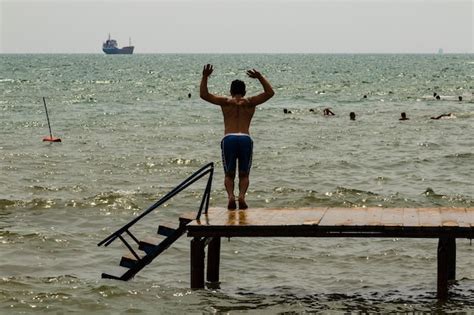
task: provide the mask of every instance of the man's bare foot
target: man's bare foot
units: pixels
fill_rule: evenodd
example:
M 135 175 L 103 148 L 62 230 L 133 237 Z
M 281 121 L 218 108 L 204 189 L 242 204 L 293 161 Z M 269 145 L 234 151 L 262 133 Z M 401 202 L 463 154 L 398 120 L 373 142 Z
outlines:
M 235 198 L 230 198 L 228 204 L 228 210 L 236 210 L 237 206 L 236 203 Z
M 244 210 L 248 209 L 248 205 L 246 203 L 244 199 L 239 197 L 239 208 L 240 210 Z

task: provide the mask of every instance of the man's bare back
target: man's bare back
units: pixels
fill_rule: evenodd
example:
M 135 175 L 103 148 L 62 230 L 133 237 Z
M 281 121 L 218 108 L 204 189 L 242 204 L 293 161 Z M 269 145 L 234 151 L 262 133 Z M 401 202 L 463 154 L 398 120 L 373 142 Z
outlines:
M 254 69 L 247 71 L 247 75 L 252 78 L 258 79 L 264 88 L 264 92 L 255 96 L 245 98 L 245 84 L 242 92 L 232 92 L 232 86 L 231 89 L 231 97 L 219 96 L 209 93 L 207 85 L 208 77 L 213 73 L 213 66 L 208 64 L 204 68 L 200 88 L 200 94 L 201 98 L 213 104 L 221 106 L 224 117 L 225 134 L 232 133 L 242 133 L 249 134 L 249 129 L 251 120 L 255 111 L 255 106 L 259 105 L 265 102 L 275 94 L 269 82 L 261 75 L 261 73 Z
M 239 98 L 232 98 L 228 99 L 228 103 L 225 105 L 221 105 L 222 113 L 223 113 L 225 130 L 225 134 L 236 133 L 241 133 L 250 134 L 249 131 L 250 123 L 255 112 L 255 106 L 249 104 L 248 99 L 237 97 Z

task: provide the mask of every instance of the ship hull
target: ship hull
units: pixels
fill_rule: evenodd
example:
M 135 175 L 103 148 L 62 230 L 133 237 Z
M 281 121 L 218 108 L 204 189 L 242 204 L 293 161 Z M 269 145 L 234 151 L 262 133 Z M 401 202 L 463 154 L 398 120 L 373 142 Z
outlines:
M 134 46 L 126 46 L 128 47 L 118 48 L 104 48 L 102 49 L 105 54 L 113 54 L 111 55 L 120 54 L 133 54 L 134 48 Z

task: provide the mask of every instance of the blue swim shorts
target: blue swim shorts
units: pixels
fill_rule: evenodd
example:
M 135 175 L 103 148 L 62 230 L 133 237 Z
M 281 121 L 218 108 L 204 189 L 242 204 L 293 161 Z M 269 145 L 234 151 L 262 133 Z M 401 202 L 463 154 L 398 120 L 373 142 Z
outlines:
M 239 172 L 249 173 L 251 168 L 253 147 L 253 142 L 250 136 L 246 134 L 228 134 L 224 136 L 221 142 L 222 158 L 225 173 L 234 173 L 236 170 L 237 161 L 238 159 Z

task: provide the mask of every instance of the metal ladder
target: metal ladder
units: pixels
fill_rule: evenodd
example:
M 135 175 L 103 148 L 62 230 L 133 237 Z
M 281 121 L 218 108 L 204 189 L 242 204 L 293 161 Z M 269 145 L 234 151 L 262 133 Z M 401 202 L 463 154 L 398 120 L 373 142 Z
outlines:
M 201 168 L 148 208 L 141 214 L 97 244 L 99 246 L 103 245 L 106 247 L 119 238 L 130 252 L 122 257 L 118 268 L 112 272 L 106 273 L 101 273 L 103 278 L 127 281 L 131 278 L 163 252 L 186 232 L 186 225 L 195 219 L 199 219 L 202 212 L 207 213 L 209 206 L 209 202 L 214 168 L 214 164 L 212 161 Z M 140 240 L 130 232 L 130 228 L 151 212 L 206 175 L 209 175 L 202 199 L 196 217 L 191 217 L 181 216 L 179 219 L 179 225 L 176 229 L 162 225 L 158 225 L 157 235 L 162 237 L 161 239 L 151 238 Z M 123 236 L 128 236 L 135 244 L 130 244 Z

